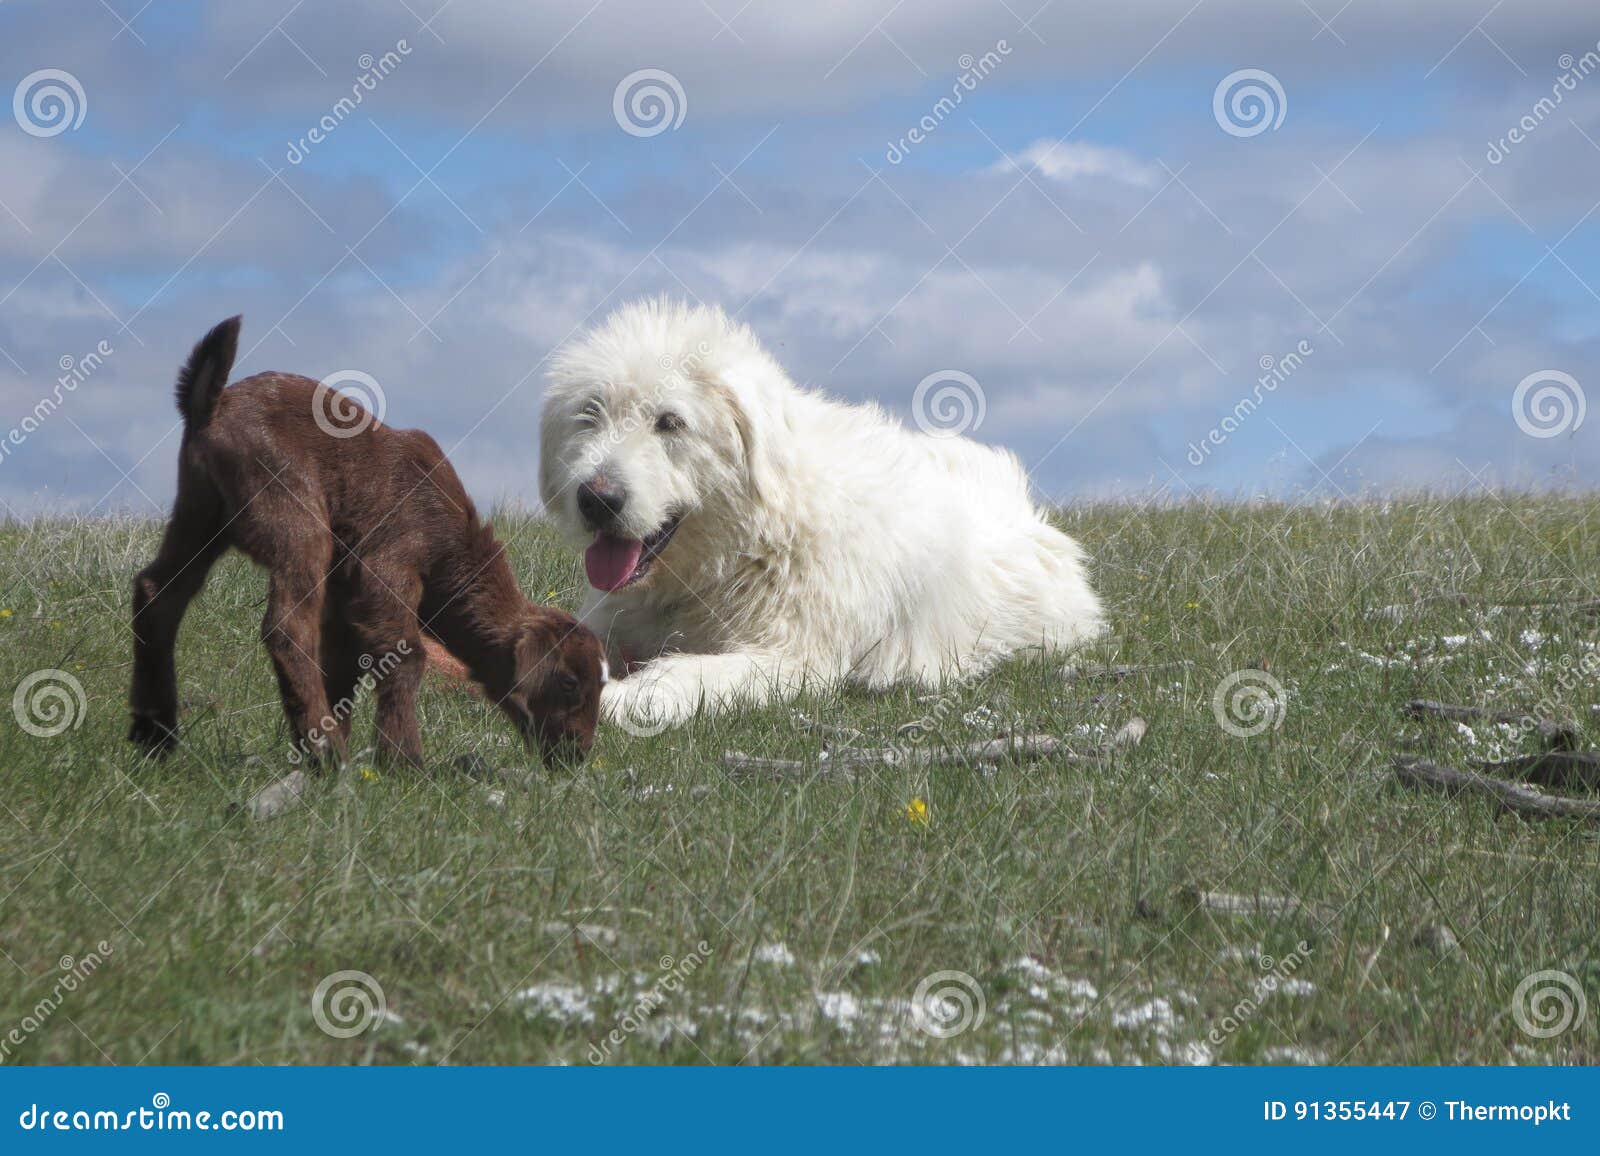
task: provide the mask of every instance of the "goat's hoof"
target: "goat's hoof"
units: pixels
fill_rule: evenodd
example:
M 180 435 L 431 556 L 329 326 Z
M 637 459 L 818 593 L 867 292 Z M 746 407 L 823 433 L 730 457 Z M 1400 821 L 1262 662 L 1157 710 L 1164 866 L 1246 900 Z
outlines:
M 151 716 L 141 715 L 133 715 L 128 735 L 128 740 L 144 748 L 148 753 L 163 757 L 176 746 L 178 737 L 175 725 Z

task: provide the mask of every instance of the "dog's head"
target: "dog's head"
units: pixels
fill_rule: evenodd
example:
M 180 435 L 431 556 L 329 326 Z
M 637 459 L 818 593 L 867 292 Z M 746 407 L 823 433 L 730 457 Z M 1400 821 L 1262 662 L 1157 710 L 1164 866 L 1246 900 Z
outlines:
M 681 573 L 672 561 L 671 545 L 680 531 L 716 522 L 747 525 L 773 467 L 763 431 L 771 421 L 782 374 L 747 330 L 716 310 L 651 301 L 629 305 L 557 354 L 541 423 L 541 493 L 548 511 L 574 544 L 584 549 L 588 580 L 598 590 L 613 591 L 647 582 L 659 563 Z M 737 536 L 719 532 L 715 540 L 737 543 Z
M 594 633 L 561 610 L 530 606 L 526 615 L 514 628 L 511 665 L 504 687 L 486 687 L 532 749 L 536 749 L 547 764 L 577 762 L 586 757 L 592 745 L 598 720 L 600 693 L 609 676 L 601 645 Z

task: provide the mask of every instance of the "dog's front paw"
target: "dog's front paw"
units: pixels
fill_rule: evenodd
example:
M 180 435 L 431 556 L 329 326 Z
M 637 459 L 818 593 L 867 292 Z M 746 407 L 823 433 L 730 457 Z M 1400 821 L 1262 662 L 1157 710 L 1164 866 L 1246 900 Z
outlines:
M 636 737 L 651 737 L 687 720 L 694 713 L 694 704 L 686 700 L 669 681 L 651 677 L 641 672 L 625 680 L 608 683 L 602 690 L 601 711 L 604 719 Z
M 136 714 L 132 716 L 130 728 L 127 736 L 128 740 L 142 747 L 147 753 L 159 756 L 165 756 L 176 746 L 178 739 L 175 723 L 170 723 L 152 716 Z

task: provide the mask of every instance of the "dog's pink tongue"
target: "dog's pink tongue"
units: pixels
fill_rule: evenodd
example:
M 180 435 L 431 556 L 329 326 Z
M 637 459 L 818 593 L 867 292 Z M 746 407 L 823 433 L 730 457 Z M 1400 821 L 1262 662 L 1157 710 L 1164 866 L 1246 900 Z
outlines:
M 585 558 L 586 575 L 592 586 L 603 591 L 613 591 L 623 586 L 636 570 L 642 554 L 643 542 L 637 539 L 626 539 L 600 534 L 586 551 Z

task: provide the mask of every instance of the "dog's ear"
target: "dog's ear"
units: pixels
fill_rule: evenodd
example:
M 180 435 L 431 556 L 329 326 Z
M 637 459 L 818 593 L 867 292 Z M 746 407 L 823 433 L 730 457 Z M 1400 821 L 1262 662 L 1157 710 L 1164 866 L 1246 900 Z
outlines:
M 720 383 L 713 383 L 710 388 L 729 411 L 740 441 L 746 481 L 752 496 L 759 503 L 765 496 L 775 492 L 777 480 L 772 459 L 772 450 L 752 414 L 741 402 L 733 390 Z

